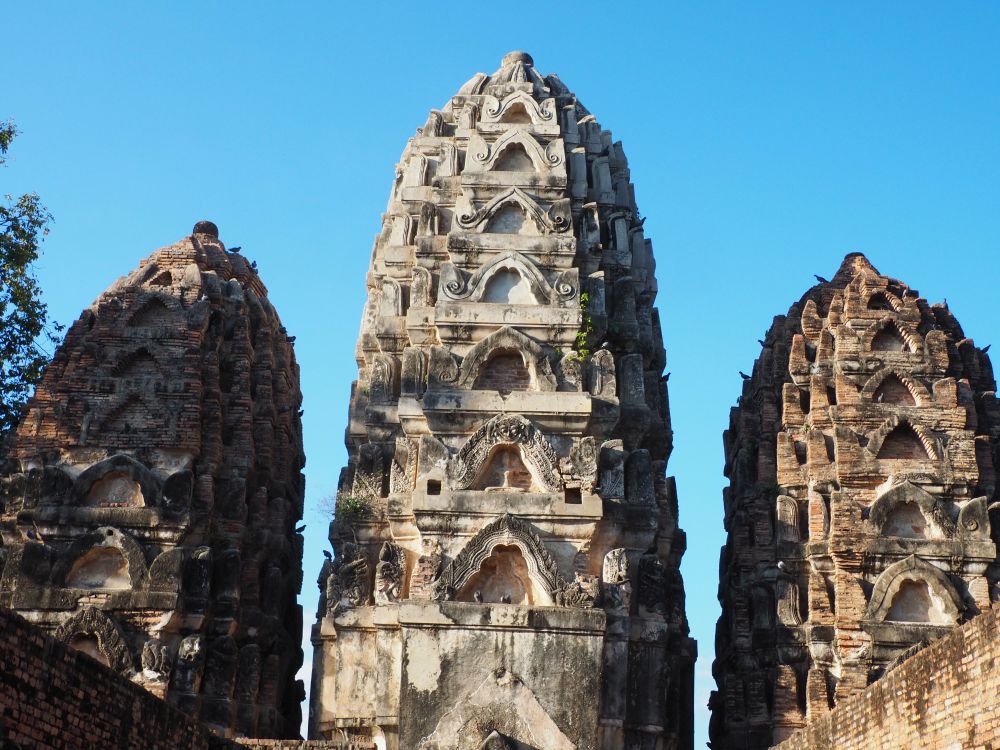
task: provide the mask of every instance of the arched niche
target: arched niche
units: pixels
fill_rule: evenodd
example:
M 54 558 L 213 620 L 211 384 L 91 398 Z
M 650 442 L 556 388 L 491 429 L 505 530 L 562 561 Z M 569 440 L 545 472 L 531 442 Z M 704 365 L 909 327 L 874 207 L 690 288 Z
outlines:
M 134 671 L 134 659 L 117 624 L 106 613 L 89 606 L 59 626 L 54 635 L 57 640 L 92 657 L 120 674 L 130 677 Z M 92 653 L 96 648 L 96 656 Z
M 124 378 L 142 378 L 155 377 L 161 374 L 159 366 L 156 360 L 146 348 L 140 348 L 122 357 L 112 372 L 115 377 Z
M 472 386 L 472 390 L 490 390 L 505 394 L 516 391 L 527 391 L 531 385 L 531 375 L 524 363 L 523 355 L 518 351 L 498 349 L 494 351 L 481 367 Z
M 508 514 L 504 514 L 480 530 L 463 548 L 442 573 L 435 586 L 452 591 L 452 598 L 457 597 L 467 601 L 475 601 L 475 591 L 480 591 L 484 601 L 488 601 L 486 594 L 500 596 L 508 592 L 513 597 L 518 591 L 518 586 L 523 588 L 522 596 L 529 597 L 534 604 L 545 606 L 553 605 L 561 581 L 557 566 L 541 540 L 526 522 Z M 491 576 L 494 582 L 488 586 Z
M 540 489 L 531 472 L 522 459 L 519 447 L 512 445 L 498 445 L 493 447 L 489 457 L 483 464 L 482 468 L 471 489 L 493 491 L 532 492 Z
M 150 506 L 156 504 L 160 496 L 161 482 L 150 470 L 127 454 L 116 454 L 87 468 L 77 478 L 74 483 L 74 493 L 82 504 L 92 506 L 122 506 L 135 507 Z
M 132 478 L 128 473 L 120 471 L 111 471 L 93 484 L 87 494 L 85 501 L 87 506 L 98 507 L 140 507 L 144 505 L 143 495 L 140 484 Z
M 472 435 L 459 452 L 448 464 L 447 474 L 452 489 L 465 490 L 474 488 L 494 456 L 495 449 L 502 447 L 514 447 L 519 451 L 520 457 L 533 477 L 533 486 L 543 492 L 552 493 L 562 492 L 562 479 L 558 466 L 558 456 L 538 429 L 526 417 L 516 415 L 499 415 L 491 419 Z
M 955 529 L 954 525 L 947 513 L 934 496 L 911 482 L 905 481 L 880 494 L 869 510 L 868 520 L 878 535 L 886 537 L 909 539 L 944 539 L 953 536 Z
M 510 304 L 522 304 L 537 305 L 539 301 L 532 292 L 530 283 L 524 278 L 518 270 L 511 268 L 504 268 L 495 272 L 485 285 L 481 301 L 489 303 Z
M 487 603 L 500 602 L 526 606 L 551 603 L 551 598 L 532 577 L 523 553 L 516 544 L 508 545 L 501 544 L 494 547 L 475 573 L 469 579 L 455 598 L 459 601 L 470 602 L 474 601 Z
M 512 128 L 507 130 L 493 144 L 488 144 L 478 135 L 472 135 L 467 152 L 465 172 L 491 171 L 500 172 L 545 172 L 564 163 L 564 142 L 560 139 L 554 139 L 543 147 L 525 128 Z
M 490 216 L 483 231 L 487 233 L 523 235 L 538 235 L 538 228 L 531 222 L 526 220 L 524 208 L 514 204 L 508 204 L 501 207 Z
M 876 579 L 864 618 L 867 622 L 880 623 L 891 621 L 935 625 L 953 625 L 957 623 L 964 608 L 961 597 L 944 573 L 915 555 L 910 556 L 890 566 Z M 915 617 L 924 619 L 898 619 Z
M 441 265 L 441 288 L 443 299 L 506 304 L 546 304 L 573 306 L 578 304 L 579 278 L 579 269 L 568 269 L 559 274 L 554 283 L 550 283 L 531 260 L 517 251 L 507 251 L 495 257 L 470 274 L 447 262 Z
M 517 186 L 509 188 L 496 196 L 480 208 L 474 210 L 468 196 L 464 195 L 456 203 L 455 220 L 459 227 L 480 232 L 491 232 L 529 234 L 538 234 L 544 232 L 552 232 L 561 233 L 569 231 L 572 226 L 572 215 L 569 198 L 557 200 L 546 209 L 533 197 Z M 509 209 L 518 209 L 522 218 L 518 219 Z M 516 226 L 517 221 L 523 222 Z M 499 219 L 501 215 L 506 218 Z
M 862 349 L 874 352 L 895 353 L 912 353 L 920 350 L 921 338 L 914 328 L 908 323 L 903 323 L 890 317 L 885 317 L 869 325 L 863 336 Z
M 505 326 L 482 340 L 471 349 L 462 361 L 456 382 L 459 387 L 472 388 L 493 356 L 498 353 L 517 353 L 521 358 L 523 365 L 529 373 L 531 390 L 540 391 L 556 391 L 557 382 L 547 355 L 540 345 L 528 336 L 513 327 Z
M 861 390 L 861 399 L 868 401 L 889 405 L 910 406 L 918 406 L 928 403 L 931 399 L 928 389 L 921 383 L 893 369 L 884 369 L 871 376 Z
M 535 171 L 536 167 L 523 144 L 517 143 L 513 143 L 506 148 L 498 156 L 493 166 L 493 171 L 506 172 L 518 172 Z
M 881 460 L 926 460 L 931 457 L 912 426 L 905 423 L 894 428 L 884 439 L 876 455 Z
M 866 305 L 866 309 L 873 311 L 898 311 L 902 306 L 898 299 L 894 296 L 882 291 L 874 292 L 869 298 Z
M 893 597 L 885 621 L 941 625 L 954 625 L 956 621 L 948 612 L 945 601 L 934 593 L 927 581 L 917 580 L 904 580 L 899 585 Z
M 112 590 L 130 589 L 132 583 L 129 573 L 127 561 L 119 548 L 113 547 L 96 547 L 89 550 L 75 560 L 65 578 L 66 588 L 85 589 Z
M 148 586 L 149 576 L 148 567 L 142 549 L 132 537 L 113 527 L 105 526 L 88 533 L 74 541 L 57 563 L 54 579 L 66 588 L 113 590 L 145 590 Z
M 177 314 L 180 310 L 179 304 L 174 300 L 158 294 L 150 294 L 142 297 L 138 300 L 134 312 L 129 316 L 127 324 L 131 327 L 156 327 L 177 325 L 179 318 Z

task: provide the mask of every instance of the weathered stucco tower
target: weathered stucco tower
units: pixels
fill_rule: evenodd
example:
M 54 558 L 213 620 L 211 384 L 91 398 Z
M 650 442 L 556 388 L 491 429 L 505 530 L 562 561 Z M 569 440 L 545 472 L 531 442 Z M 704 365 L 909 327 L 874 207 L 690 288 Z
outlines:
M 239 255 L 225 251 L 212 222 L 199 222 L 192 235 L 151 255 L 132 273 L 113 284 L 71 327 L 32 400 L 3 475 L 0 517 L 2 535 L 0 603 L 201 719 L 225 736 L 298 737 L 303 689 L 293 678 L 301 662 L 301 610 L 295 600 L 301 584 L 301 536 L 294 531 L 302 512 L 303 489 L 299 378 L 292 347 L 255 270 Z
M 683 748 L 691 743 L 693 641 L 688 638 L 679 562 L 684 549 L 673 482 L 664 475 L 671 437 L 652 252 L 637 212 L 624 153 L 556 76 L 541 77 L 527 54 L 515 51 L 490 76 L 478 74 L 428 120 L 406 147 L 371 260 L 347 437 L 350 465 L 343 471 L 331 539 L 336 555 L 320 575 L 323 597 L 316 630 L 311 735 L 375 738 L 383 747 L 409 750 Z
M 718 625 L 711 733 L 713 748 L 765 748 L 880 677 L 904 655 L 986 608 L 998 598 L 997 518 L 990 508 L 995 495 L 1000 417 L 990 359 L 967 338 L 946 305 L 930 305 L 905 284 L 879 274 L 861 254 L 850 254 L 832 280 L 813 287 L 785 316 L 776 318 L 725 435 L 726 472 L 732 481 L 724 496 L 728 541 L 722 552 L 719 596 L 724 610 Z

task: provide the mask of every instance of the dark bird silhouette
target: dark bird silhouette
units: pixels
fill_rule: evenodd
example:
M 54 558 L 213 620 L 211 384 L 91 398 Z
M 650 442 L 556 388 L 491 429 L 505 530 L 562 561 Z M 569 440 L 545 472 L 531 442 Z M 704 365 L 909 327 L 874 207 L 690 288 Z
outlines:
M 476 590 L 474 594 L 474 598 L 475 602 L 480 603 L 482 603 L 483 599 L 483 597 L 481 591 Z
M 751 376 L 739 370 L 739 374 L 744 381 L 746 380 L 750 380 Z
M 672 373 L 668 372 L 664 375 L 663 375 L 661 379 L 665 382 L 669 381 L 669 379 L 671 374 Z
M 323 556 L 328 560 L 332 560 L 332 556 L 330 552 L 326 550 L 323 550 Z
M 299 410 L 298 415 L 301 418 L 304 414 L 304 410 Z
M 814 274 L 814 276 L 820 284 L 821 283 L 829 283 L 829 280 L 821 276 Z
M 256 261 L 252 261 L 250 265 L 252 269 L 256 270 L 258 266 L 258 265 Z
M 988 352 L 991 346 L 991 344 L 989 344 L 982 348 L 982 353 L 984 353 L 984 354 Z
M 295 530 L 296 533 L 301 533 L 305 530 L 307 525 L 302 525 L 298 527 Z
M 766 345 L 764 341 L 765 340 L 758 339 L 758 343 L 759 343 L 761 347 L 765 347 Z
M 287 339 L 288 343 L 295 343 L 293 342 L 297 339 L 296 338 L 295 336 L 288 336 Z
M 230 252 L 237 253 L 242 250 L 242 246 L 237 246 L 235 247 L 229 248 Z

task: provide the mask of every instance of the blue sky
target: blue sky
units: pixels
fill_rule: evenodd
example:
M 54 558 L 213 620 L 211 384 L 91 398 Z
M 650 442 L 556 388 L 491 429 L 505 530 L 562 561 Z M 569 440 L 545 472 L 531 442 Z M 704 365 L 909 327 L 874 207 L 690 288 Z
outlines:
M 344 456 L 343 435 L 367 262 L 398 158 L 408 137 L 476 71 L 493 72 L 505 51 L 526 49 L 543 73 L 556 72 L 624 146 L 657 261 L 676 447 L 668 470 L 678 478 L 682 523 L 690 544 L 683 566 L 693 635 L 699 640 L 697 746 L 704 747 L 721 543 L 722 431 L 767 327 L 821 275 L 831 276 L 845 253 L 862 250 L 880 270 L 908 282 L 932 301 L 944 299 L 980 346 L 1000 339 L 1000 313 L 995 299 L 1000 217 L 1000 3 L 848 2 L 477 4 L 50 3 L 32 1 L 4 9 L 4 80 L 0 87 L 0 118 L 13 117 L 22 131 L 0 180 L 0 193 L 38 191 L 56 218 L 38 271 L 54 318 L 68 323 L 106 287 L 148 253 L 187 234 L 196 219 L 217 221 L 224 241 L 254 260 L 296 345 L 304 392 L 308 521 L 303 606 L 313 612 L 326 523 L 312 509 L 333 490 Z

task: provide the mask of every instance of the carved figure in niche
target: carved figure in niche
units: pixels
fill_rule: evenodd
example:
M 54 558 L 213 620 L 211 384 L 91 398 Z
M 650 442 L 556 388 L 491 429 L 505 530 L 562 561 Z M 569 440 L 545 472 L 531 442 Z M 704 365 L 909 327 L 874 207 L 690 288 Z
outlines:
M 369 567 L 363 552 L 357 544 L 346 542 L 333 563 L 329 577 L 326 582 L 327 616 L 334 616 L 350 608 L 367 605 L 369 598 Z
M 393 279 L 386 278 L 382 280 L 379 308 L 379 315 L 384 318 L 391 317 L 396 317 L 402 315 L 402 297 L 401 288 L 398 282 Z
M 169 651 L 166 645 L 155 639 L 150 639 L 144 643 L 141 655 L 141 664 L 143 676 L 146 680 L 160 682 L 169 682 L 172 665 Z
M 576 573 L 575 580 L 563 584 L 555 593 L 555 602 L 557 606 L 580 608 L 591 608 L 595 606 L 599 589 L 599 585 L 597 576 L 582 576 Z
M 430 237 L 436 235 L 438 231 L 438 209 L 433 203 L 425 202 L 421 204 L 418 220 L 418 224 L 417 235 L 423 237 Z M 414 270 L 422 271 L 429 276 L 429 272 L 425 269 L 418 267 Z M 414 274 L 414 283 L 416 283 L 416 274 Z M 418 304 L 414 302 L 410 304 Z
M 140 485 L 124 472 L 110 472 L 101 479 L 94 483 L 87 495 L 86 502 L 87 506 L 108 507 L 129 507 L 144 506 L 144 501 Z
M 403 352 L 402 361 L 401 384 L 401 396 L 421 397 L 425 384 L 424 356 L 420 349 L 415 347 L 407 347 Z
M 558 470 L 558 458 L 550 445 L 530 421 L 519 415 L 498 415 L 490 420 L 473 435 L 469 439 L 449 465 L 448 472 L 451 485 L 454 489 L 470 489 L 473 485 L 484 486 L 476 483 L 483 475 L 483 468 L 494 456 L 494 449 L 501 446 L 516 446 L 535 483 L 542 492 L 559 492 L 562 488 L 562 480 Z
M 592 489 L 597 476 L 598 462 L 598 454 L 595 437 L 585 437 L 574 444 L 570 451 L 569 462 L 572 475 L 580 481 L 582 489 L 588 491 Z
M 429 540 L 424 543 L 425 550 L 418 560 L 410 578 L 409 589 L 409 599 L 431 599 L 435 580 L 440 576 L 442 560 L 440 545 L 437 540 Z
M 413 440 L 406 438 L 397 438 L 391 467 L 390 488 L 390 493 L 406 493 L 412 491 L 415 483 L 417 467 L 417 449 L 416 444 Z
M 255 701 L 259 691 L 261 671 L 261 664 L 260 647 L 256 644 L 248 644 L 239 649 L 235 694 L 238 700 L 245 703 L 251 703 Z
M 415 267 L 412 272 L 411 295 L 411 307 L 427 307 L 432 306 L 432 278 L 430 273 L 427 269 L 420 267 Z
M 622 440 L 611 440 L 602 444 L 599 456 L 599 486 L 598 490 L 602 498 L 606 500 L 620 500 L 624 498 L 625 492 L 625 456 Z
M 629 504 L 633 505 L 650 506 L 655 504 L 655 490 L 651 458 L 648 450 L 640 449 L 630 452 L 625 465 L 626 499 Z
M 370 400 L 371 404 L 386 404 L 395 400 L 396 392 L 396 361 L 393 356 L 385 354 L 377 354 L 371 367 Z
M 777 611 L 778 621 L 786 626 L 796 626 L 802 624 L 799 605 L 799 587 L 793 577 L 783 574 L 778 577 L 776 584 L 777 598 Z
M 404 554 L 402 549 L 394 543 L 388 541 L 382 544 L 379 556 L 379 561 L 376 567 L 374 599 L 376 604 L 388 604 L 399 600 L 402 586 Z
M 589 378 L 588 389 L 593 396 L 603 398 L 615 398 L 617 394 L 617 386 L 613 353 L 606 349 L 600 349 L 591 356 L 589 371 Z
M 234 639 L 227 635 L 214 639 L 208 651 L 204 670 L 203 683 L 203 692 L 207 695 L 227 698 L 231 696 L 236 673 L 238 648 Z
M 355 472 L 352 490 L 353 496 L 370 500 L 376 500 L 384 496 L 385 470 L 385 458 L 381 447 L 374 443 L 368 443 L 361 446 L 358 453 L 358 465 Z
M 645 554 L 639 560 L 638 604 L 649 614 L 662 616 L 664 612 L 664 604 L 666 596 L 665 566 L 655 554 Z
M 203 665 L 205 658 L 202 637 L 195 635 L 190 635 L 181 640 L 173 675 L 173 689 L 179 692 L 190 693 L 199 693 Z
M 631 600 L 630 565 L 627 551 L 621 547 L 610 551 L 605 555 L 602 573 L 602 589 L 605 607 L 613 611 L 629 611 Z
M 779 495 L 776 501 L 777 531 L 777 542 L 800 542 L 799 520 L 798 505 L 794 499 L 786 495 Z
M 504 446 L 495 449 L 480 478 L 476 483 L 475 488 L 490 491 L 528 492 L 532 490 L 532 477 L 530 472 L 524 464 L 516 447 Z

